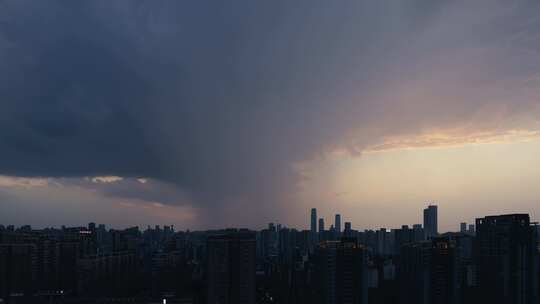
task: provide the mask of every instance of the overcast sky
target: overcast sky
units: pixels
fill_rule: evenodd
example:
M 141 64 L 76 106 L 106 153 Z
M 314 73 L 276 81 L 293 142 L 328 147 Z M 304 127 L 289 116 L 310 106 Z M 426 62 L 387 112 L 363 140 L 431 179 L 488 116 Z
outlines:
M 329 222 L 338 211 L 358 229 L 421 223 L 421 209 L 430 201 L 439 205 L 442 230 L 457 229 L 458 223 L 489 214 L 526 211 L 540 218 L 540 34 L 540 1 L 479 0 L 475 1 L 284 1 L 61 1 L 1 0 L 0 5 L 0 223 L 38 226 L 83 224 L 90 221 L 117 226 L 156 224 L 172 224 L 184 230 L 234 226 L 258 228 L 271 221 L 304 228 L 308 225 L 309 208 L 316 206 Z

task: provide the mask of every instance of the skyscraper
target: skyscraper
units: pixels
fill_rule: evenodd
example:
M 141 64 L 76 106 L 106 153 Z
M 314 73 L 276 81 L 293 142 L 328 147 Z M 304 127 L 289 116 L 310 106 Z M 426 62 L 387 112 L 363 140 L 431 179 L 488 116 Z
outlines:
M 466 233 L 467 231 L 467 224 L 466 222 L 462 222 L 460 225 L 460 232 L 462 233 Z
M 334 227 L 337 235 L 340 235 L 341 233 L 341 218 L 340 214 L 336 214 L 335 217 L 335 223 Z
M 319 220 L 319 233 L 325 232 L 324 231 L 325 229 L 324 220 L 325 219 L 321 218 Z
M 312 208 L 311 211 L 311 223 L 310 230 L 312 234 L 316 234 L 317 230 L 317 212 L 316 208 Z
M 423 211 L 424 223 L 424 227 L 426 235 L 427 238 L 431 238 L 438 235 L 438 227 L 437 210 L 437 206 L 435 205 L 430 205 Z
M 529 214 L 507 214 L 509 215 L 492 216 L 476 219 L 476 240 L 475 249 L 478 272 L 478 278 L 479 295 L 483 303 L 497 303 L 504 304 L 517 303 L 522 304 L 537 303 L 538 292 L 537 273 L 537 242 L 536 227 L 530 224 Z
M 207 241 L 208 277 L 207 282 L 207 304 L 255 304 L 255 250 L 256 246 L 255 235 L 248 231 L 240 231 L 232 231 L 227 234 L 209 237 Z

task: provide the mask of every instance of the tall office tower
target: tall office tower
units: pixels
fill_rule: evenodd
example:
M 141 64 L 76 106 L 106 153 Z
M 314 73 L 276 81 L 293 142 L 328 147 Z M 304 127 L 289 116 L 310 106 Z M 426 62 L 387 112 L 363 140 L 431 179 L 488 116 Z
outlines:
M 479 297 L 483 303 L 516 304 L 522 304 L 537 303 L 538 298 L 537 269 L 537 243 L 536 227 L 532 225 L 528 214 L 507 214 L 509 215 L 492 216 L 476 219 L 476 238 L 475 251 L 478 274 L 477 278 Z
M 324 219 L 322 218 L 320 218 L 318 224 L 319 222 L 319 233 L 321 233 L 325 231 Z
M 367 250 L 362 246 L 358 245 L 356 239 L 343 237 L 341 241 L 333 241 L 321 243 L 316 249 L 314 258 L 315 264 L 314 281 L 316 285 L 316 303 L 325 304 L 368 304 L 367 265 Z
M 427 238 L 431 238 L 437 236 L 438 234 L 438 229 L 437 210 L 437 206 L 435 205 L 430 205 L 423 211 L 424 223 L 424 227 L 426 235 Z
M 341 233 L 341 218 L 340 214 L 336 214 L 335 217 L 335 223 L 334 227 L 336 232 L 336 234 L 340 235 Z
M 312 208 L 311 211 L 311 222 L 309 238 L 310 236 L 309 245 L 310 252 L 312 252 L 312 251 L 319 240 L 319 237 L 317 233 L 317 212 L 316 208 Z
M 467 224 L 466 222 L 462 222 L 461 224 L 460 222 L 460 232 L 462 233 L 466 233 L 467 231 Z
M 311 222 L 310 231 L 313 233 L 311 234 L 316 234 L 317 230 L 317 212 L 316 208 L 312 208 L 311 211 Z
M 212 236 L 207 239 L 207 300 L 207 304 L 255 304 L 255 298 L 255 236 L 252 232 L 241 230 L 239 231 L 230 231 L 224 235 Z

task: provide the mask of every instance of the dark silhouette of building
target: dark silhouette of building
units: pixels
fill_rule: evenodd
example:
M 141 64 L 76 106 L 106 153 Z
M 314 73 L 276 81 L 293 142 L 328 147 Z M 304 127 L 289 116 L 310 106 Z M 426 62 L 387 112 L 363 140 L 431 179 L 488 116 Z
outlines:
M 461 276 L 460 272 L 461 268 L 459 250 L 454 240 L 446 237 L 441 237 L 422 242 L 409 243 L 401 247 L 401 254 L 398 272 L 400 290 L 399 303 L 404 304 L 456 304 L 460 303 L 461 297 Z
M 341 233 L 342 232 L 341 227 L 341 216 L 340 214 L 336 214 L 335 217 L 335 223 L 334 227 L 337 235 L 339 236 Z
M 306 229 L 302 231 L 271 223 L 257 234 L 248 230 L 174 231 L 174 226 L 155 226 L 142 232 L 136 227 L 119 230 L 92 223 L 82 227 L 33 229 L 29 224 L 19 227 L 0 225 L 0 302 L 9 304 L 46 303 L 160 303 L 165 299 L 167 303 L 183 303 L 296 304 L 300 303 L 329 304 L 469 304 L 484 303 L 505 304 L 509 303 L 528 304 L 539 303 L 538 293 L 540 268 L 538 249 L 540 227 L 531 222 L 527 213 L 493 216 L 477 219 L 478 235 L 464 224 L 459 226 L 461 231 L 436 234 L 436 208 L 429 206 L 425 211 L 427 228 L 431 226 L 430 238 L 420 223 L 391 230 L 384 229 L 356 231 L 348 221 L 340 235 L 333 225 L 326 231 L 321 217 L 318 234 Z M 341 225 L 339 216 L 335 225 Z
M 316 248 L 314 260 L 315 266 L 314 278 L 316 290 L 316 295 L 315 300 L 321 304 L 367 304 L 368 295 L 367 274 L 367 250 L 362 246 L 357 244 L 357 239 L 345 238 L 340 241 L 335 241 L 323 242 Z
M 417 242 L 425 240 L 425 231 L 421 224 L 414 224 L 413 227 L 411 234 L 412 232 L 412 241 Z
M 423 240 L 423 233 L 421 236 L 422 230 L 418 230 L 418 226 L 416 229 L 411 229 L 408 225 L 404 225 L 399 229 L 393 229 L 394 241 L 394 253 L 399 254 L 402 246 L 411 243 L 421 241 Z M 416 240 L 415 237 L 420 237 Z
M 325 230 L 324 218 L 320 218 L 318 224 L 319 222 L 319 233 L 323 233 Z
M 475 226 L 474 224 L 470 224 L 468 227 L 468 233 L 472 235 L 475 235 Z
M 317 226 L 317 212 L 316 208 L 312 208 L 311 210 L 311 214 L 310 233 L 310 237 L 309 248 L 311 252 L 318 241 Z
M 247 231 L 232 231 L 225 234 L 209 237 L 207 241 L 207 304 L 255 304 L 255 257 L 256 245 L 254 233 Z
M 278 254 L 278 235 L 276 231 L 275 225 L 269 224 L 267 229 L 260 230 L 260 247 L 261 245 L 260 252 L 262 257 L 266 259 L 276 257 Z
M 425 234 L 426 234 L 426 238 L 431 238 L 438 235 L 438 209 L 436 205 L 429 205 L 428 207 L 424 209 L 423 213 Z
M 78 275 L 77 270 L 77 263 L 80 256 L 80 247 L 78 242 L 61 242 L 56 245 L 55 265 L 56 269 L 55 272 L 57 275 L 57 285 L 56 290 L 61 290 L 67 294 L 71 294 L 76 293 L 77 287 L 77 279 Z
M 279 244 L 278 248 L 280 258 L 282 263 L 292 264 L 297 244 L 296 240 L 297 236 L 297 231 L 286 228 L 279 229 Z
M 449 237 L 437 237 L 432 239 L 432 243 L 430 255 L 430 304 L 460 304 L 462 283 L 461 278 L 461 257 L 459 248 L 456 243 L 456 241 Z
M 378 255 L 386 255 L 391 254 L 391 249 L 392 251 L 391 244 L 391 237 L 389 232 L 384 228 L 381 228 L 375 232 L 375 247 L 373 248 L 374 252 Z
M 460 222 L 460 232 L 462 233 L 466 233 L 467 231 L 467 224 L 466 222 L 462 222 L 461 224 Z
M 345 222 L 344 224 L 344 228 L 343 233 L 345 237 L 351 237 L 351 230 L 352 230 L 351 226 L 351 222 Z
M 33 294 L 36 289 L 35 282 L 36 284 L 37 265 L 36 246 L 31 244 L 0 244 L 0 298 L 8 299 L 13 296 L 28 296 Z
M 310 229 L 311 233 L 315 234 L 317 231 L 317 212 L 316 208 L 312 208 L 311 211 L 311 216 Z
M 87 256 L 83 257 L 78 260 L 78 294 L 85 296 L 128 296 L 133 293 L 134 281 L 136 274 L 136 261 L 135 254 L 131 252 L 116 252 L 111 254 Z M 166 285 L 157 278 L 153 277 L 152 281 L 162 286 Z M 175 282 L 167 282 L 172 285 Z M 152 260 L 162 257 L 158 256 Z
M 508 215 L 492 216 L 476 219 L 476 242 L 475 246 L 478 275 L 479 298 L 485 303 L 516 304 L 526 304 L 537 303 L 538 296 L 537 251 L 537 242 L 536 227 L 530 224 L 529 214 L 510 214 Z

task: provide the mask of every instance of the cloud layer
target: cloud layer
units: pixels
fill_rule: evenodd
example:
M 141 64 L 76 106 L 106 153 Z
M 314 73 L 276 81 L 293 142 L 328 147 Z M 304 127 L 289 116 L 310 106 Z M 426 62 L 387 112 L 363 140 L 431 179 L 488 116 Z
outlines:
M 538 1 L 459 1 L 451 2 L 418 0 L 400 4 L 377 1 L 294 1 L 216 3 L 212 1 L 94 1 L 85 3 L 65 1 L 46 2 L 9 0 L 0 2 L 0 174 L 27 177 L 82 178 L 89 176 L 118 176 L 132 179 L 98 190 L 119 197 L 136 197 L 165 204 L 199 206 L 216 211 L 216 218 L 239 216 L 231 208 L 248 208 L 246 213 L 280 215 L 283 204 L 289 204 L 299 177 L 293 168 L 294 163 L 313 160 L 339 148 L 362 154 L 366 149 L 379 150 L 382 138 L 401 138 L 390 145 L 417 147 L 419 135 L 448 130 L 462 129 L 466 132 L 444 142 L 467 141 L 475 134 L 506 134 L 512 130 L 539 131 L 540 61 L 540 22 Z M 135 181 L 143 177 L 160 184 L 154 188 Z M 433 144 L 429 139 L 420 146 Z

